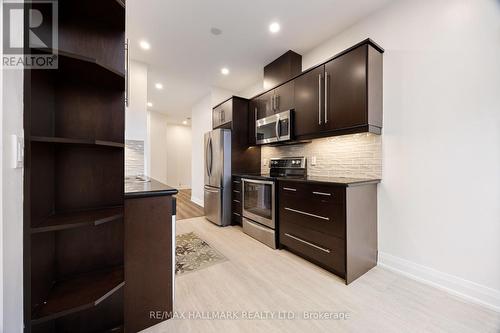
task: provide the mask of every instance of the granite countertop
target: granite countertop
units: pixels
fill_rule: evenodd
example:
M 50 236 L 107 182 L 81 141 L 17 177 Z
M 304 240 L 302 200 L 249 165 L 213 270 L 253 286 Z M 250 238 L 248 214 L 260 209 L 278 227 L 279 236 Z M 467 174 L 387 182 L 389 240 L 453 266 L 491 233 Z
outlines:
M 137 176 L 138 177 L 125 178 L 125 198 L 139 198 L 146 197 L 161 196 L 174 195 L 178 193 L 178 190 L 149 177 Z
M 232 175 L 238 177 L 255 179 L 266 180 L 291 181 L 311 183 L 322 183 L 334 185 L 348 186 L 352 186 L 368 184 L 376 184 L 381 182 L 381 179 L 363 178 L 339 177 L 311 176 L 308 176 L 304 178 L 300 177 L 297 178 L 293 177 L 274 177 L 267 174 L 252 174 L 236 173 Z
M 335 185 L 349 186 L 353 186 L 369 184 L 377 184 L 381 182 L 381 179 L 363 178 L 338 177 L 315 176 L 308 176 L 305 178 L 278 178 L 278 180 L 282 179 L 282 180 L 302 182 L 317 183 L 323 183 Z

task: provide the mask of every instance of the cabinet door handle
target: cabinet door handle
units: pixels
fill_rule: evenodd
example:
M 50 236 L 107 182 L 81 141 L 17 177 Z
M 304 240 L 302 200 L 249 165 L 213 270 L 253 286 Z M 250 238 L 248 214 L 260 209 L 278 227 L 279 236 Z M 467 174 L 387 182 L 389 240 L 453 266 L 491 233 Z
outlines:
M 305 212 L 298 210 L 293 209 L 291 208 L 285 207 L 285 211 L 286 210 L 300 214 L 312 217 L 319 219 L 325 220 L 326 221 L 330 221 L 330 218 L 317 215 Z
M 325 87 L 324 94 L 325 94 L 324 99 L 324 103 L 325 105 L 324 110 L 325 112 L 324 111 L 325 118 L 324 116 L 325 122 L 325 124 L 328 123 L 328 76 L 329 76 L 328 72 L 325 72 L 325 80 L 324 89 Z
M 221 121 L 224 122 L 225 120 L 225 115 L 224 110 L 221 110 Z
M 233 202 L 240 203 L 242 202 L 238 200 L 233 200 Z
M 234 190 L 232 191 L 235 193 L 240 193 L 240 191 Z
M 233 212 L 233 214 L 239 217 L 241 217 L 241 215 L 239 213 Z
M 327 196 L 332 196 L 332 195 L 331 193 L 319 192 L 313 191 L 315 192 L 311 192 L 316 195 Z
M 237 184 L 241 184 L 241 181 L 233 181 L 233 183 Z
M 286 233 L 285 234 L 286 236 L 293 239 L 298 241 L 302 243 L 310 246 L 320 250 L 327 253 L 331 253 L 332 252 L 328 249 L 321 247 L 309 242 L 302 239 L 293 235 Z
M 278 94 L 275 98 L 276 102 L 275 104 L 276 110 L 277 112 L 279 109 L 279 105 L 280 97 Z
M 297 190 L 293 188 L 284 187 L 283 190 L 296 192 Z
M 318 114 L 319 120 L 318 124 L 320 125 L 322 124 L 321 117 L 321 108 L 322 92 L 321 85 L 322 77 L 321 72 L 318 77 L 318 89 L 319 93 L 318 104 Z

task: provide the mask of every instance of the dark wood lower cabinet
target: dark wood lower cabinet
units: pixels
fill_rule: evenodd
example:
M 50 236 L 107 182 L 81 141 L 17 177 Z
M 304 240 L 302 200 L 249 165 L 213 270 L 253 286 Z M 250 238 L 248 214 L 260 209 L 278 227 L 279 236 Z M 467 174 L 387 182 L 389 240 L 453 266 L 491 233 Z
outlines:
M 242 185 L 241 178 L 237 176 L 233 176 L 232 179 L 231 198 L 232 202 L 231 219 L 233 225 L 242 225 Z
M 167 314 L 173 310 L 174 282 L 174 273 L 175 269 L 173 253 L 173 237 L 175 237 L 172 215 L 175 208 L 175 198 L 170 195 L 136 198 L 125 198 L 125 269 L 124 318 L 125 332 L 130 333 L 138 332 L 170 318 Z
M 377 265 L 377 184 L 371 183 L 344 186 L 292 181 L 279 181 L 279 234 L 281 246 L 319 265 L 345 279 L 347 285 Z

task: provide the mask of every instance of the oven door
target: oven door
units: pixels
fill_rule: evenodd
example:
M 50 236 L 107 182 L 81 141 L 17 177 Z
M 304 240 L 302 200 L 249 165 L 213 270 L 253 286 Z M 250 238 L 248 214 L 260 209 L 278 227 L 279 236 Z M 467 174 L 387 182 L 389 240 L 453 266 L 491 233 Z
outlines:
M 243 217 L 266 226 L 275 230 L 275 186 L 273 181 L 267 181 L 248 179 L 242 179 L 242 209 Z
M 289 110 L 284 112 L 267 117 L 262 119 L 256 120 L 256 144 L 263 144 L 276 142 L 290 140 L 291 136 L 291 110 Z

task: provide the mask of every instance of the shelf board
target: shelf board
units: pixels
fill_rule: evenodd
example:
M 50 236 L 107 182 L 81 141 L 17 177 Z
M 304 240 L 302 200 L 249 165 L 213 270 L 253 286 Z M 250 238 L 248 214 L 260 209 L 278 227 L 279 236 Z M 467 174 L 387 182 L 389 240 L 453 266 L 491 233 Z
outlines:
M 93 145 L 111 147 L 122 148 L 126 145 L 124 143 L 108 141 L 101 140 L 85 139 L 75 139 L 71 138 L 53 137 L 31 136 L 31 142 L 49 143 L 60 144 L 68 144 L 89 145 Z
M 103 271 L 88 273 L 72 279 L 58 282 L 51 289 L 45 302 L 33 310 L 32 318 L 32 324 L 35 325 L 94 307 L 98 305 L 118 290 L 124 286 L 124 274 L 123 267 L 117 267 L 112 269 Z
M 109 208 L 103 208 L 83 211 L 66 213 L 56 213 L 44 219 L 31 228 L 31 234 L 46 232 L 50 232 L 88 226 L 97 226 L 104 223 L 111 222 L 123 217 L 123 207 L 111 207 Z
M 88 63 L 107 71 L 115 75 L 121 79 L 125 80 L 125 73 L 106 65 L 102 63 L 96 59 L 71 52 L 60 49 L 57 49 L 57 56 L 75 60 L 76 60 Z M 54 49 L 46 48 L 48 49 L 40 48 L 33 48 L 33 50 L 44 53 L 51 54 L 54 52 Z

